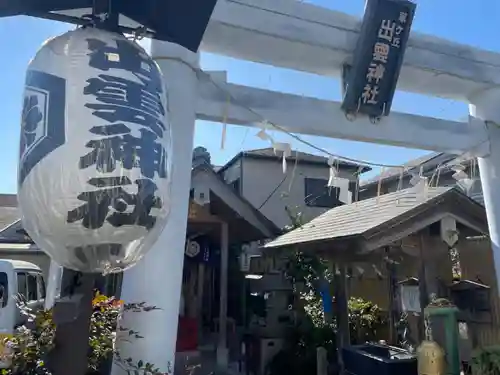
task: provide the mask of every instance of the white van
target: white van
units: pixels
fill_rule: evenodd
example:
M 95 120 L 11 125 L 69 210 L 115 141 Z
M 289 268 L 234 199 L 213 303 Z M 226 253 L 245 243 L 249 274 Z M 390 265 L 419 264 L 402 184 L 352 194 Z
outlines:
M 34 309 L 43 308 L 44 301 L 46 293 L 46 288 L 41 268 L 32 263 L 23 261 L 4 259 L 0 259 L 0 350 L 1 352 L 3 339 L 13 334 L 14 329 L 26 322 L 26 317 L 21 314 L 17 305 L 16 296 L 20 296 L 25 301 L 29 307 Z

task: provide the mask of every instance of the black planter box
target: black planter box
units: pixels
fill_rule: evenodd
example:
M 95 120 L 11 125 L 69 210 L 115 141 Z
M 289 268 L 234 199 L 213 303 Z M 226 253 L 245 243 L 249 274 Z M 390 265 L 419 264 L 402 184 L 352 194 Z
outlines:
M 350 375 L 417 375 L 417 358 L 404 350 L 384 345 L 370 344 L 353 346 L 342 350 L 342 356 L 346 373 Z

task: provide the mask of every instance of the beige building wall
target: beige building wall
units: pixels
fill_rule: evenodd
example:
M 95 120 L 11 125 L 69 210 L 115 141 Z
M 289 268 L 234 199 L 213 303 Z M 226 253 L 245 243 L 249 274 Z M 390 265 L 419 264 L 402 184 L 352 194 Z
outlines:
M 327 211 L 330 208 L 310 207 L 305 204 L 305 178 L 329 179 L 329 168 L 327 164 L 319 165 L 289 161 L 287 163 L 286 173 L 283 173 L 283 166 L 281 160 L 256 159 L 247 157 L 239 161 L 224 171 L 224 178 L 228 184 L 241 177 L 241 195 L 257 208 L 280 228 L 290 224 L 290 220 L 285 207 L 302 213 L 304 220 L 308 221 Z M 346 170 L 341 168 L 339 177 L 345 178 L 356 182 L 355 169 Z

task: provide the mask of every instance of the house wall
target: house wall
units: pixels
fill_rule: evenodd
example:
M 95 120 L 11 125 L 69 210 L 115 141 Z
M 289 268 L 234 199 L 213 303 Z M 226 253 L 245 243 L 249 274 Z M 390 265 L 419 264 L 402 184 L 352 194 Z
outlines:
M 223 173 L 223 177 L 226 183 L 230 184 L 237 180 L 237 179 L 241 179 L 242 175 L 242 170 L 241 168 L 242 164 L 242 160 L 240 157 L 240 159 L 226 169 L 225 169 Z M 238 192 L 241 193 L 241 190 Z
M 479 346 L 497 345 L 500 341 L 500 300 L 495 274 L 491 244 L 489 240 L 474 241 L 462 239 L 457 247 L 461 264 L 462 278 L 480 282 L 491 287 L 491 322 L 473 323 L 469 325 L 469 332 L 474 332 Z M 366 273 L 360 278 L 358 274 L 349 281 L 350 296 L 363 298 L 377 304 L 383 311 L 387 311 L 389 305 L 387 289 L 388 288 L 387 273 L 384 269 L 384 265 L 381 263 L 376 265 L 382 272 L 384 278 L 378 278 L 371 264 L 361 264 Z M 419 264 L 414 257 L 407 256 L 396 268 L 398 282 L 411 277 L 419 277 Z M 446 284 L 451 284 L 451 263 L 448 255 L 443 250 L 440 256 L 434 260 L 440 278 Z
M 242 165 L 227 173 L 235 176 L 239 167 L 242 171 L 242 195 L 280 228 L 290 224 L 290 219 L 284 207 L 302 212 L 304 220 L 308 221 L 325 212 L 328 208 L 309 207 L 305 205 L 305 177 L 314 178 L 329 179 L 329 168 L 325 162 L 325 166 L 318 165 L 297 163 L 295 168 L 295 161 L 289 161 L 284 175 L 281 160 L 256 159 L 246 157 L 243 161 Z M 356 181 L 353 170 L 340 169 L 340 177 Z
M 11 224 L 19 218 L 19 213 L 17 207 L 17 196 L 14 194 L 0 194 L 0 231 Z
M 354 269 L 354 276 L 350 284 L 350 292 L 351 296 L 365 299 L 377 304 L 383 311 L 388 311 L 389 307 L 388 282 L 388 273 L 386 265 L 382 255 L 379 263 L 373 264 L 356 264 L 355 267 L 361 267 L 364 271 L 362 277 L 359 277 L 359 273 Z M 403 240 L 403 248 L 406 253 L 402 256 L 392 257 L 399 262 L 395 268 L 396 278 L 398 282 L 414 277 L 419 278 L 420 264 L 419 260 L 420 250 L 419 252 L 420 241 L 418 236 L 409 236 Z M 452 282 L 452 265 L 448 250 L 445 244 L 438 238 L 433 237 L 426 239 L 426 246 L 432 249 L 432 266 L 438 270 L 437 273 L 442 282 L 447 285 Z M 375 268 L 381 272 L 382 278 L 376 273 Z

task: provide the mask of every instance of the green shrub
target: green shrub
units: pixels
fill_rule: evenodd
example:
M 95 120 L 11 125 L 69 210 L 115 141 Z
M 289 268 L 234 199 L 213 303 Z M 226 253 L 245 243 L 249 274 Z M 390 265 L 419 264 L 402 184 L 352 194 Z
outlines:
M 386 324 L 385 318 L 377 305 L 369 301 L 359 298 L 351 297 L 348 302 L 349 316 L 349 322 L 351 338 L 351 342 L 354 344 L 360 344 L 377 339 L 378 330 Z
M 88 372 L 92 374 L 98 373 L 103 363 L 113 358 L 116 364 L 122 367 L 131 375 L 148 372 L 152 375 L 165 375 L 151 364 L 140 360 L 133 360 L 129 358 L 122 358 L 114 348 L 115 344 L 116 331 L 125 332 L 127 339 L 142 339 L 138 332 L 117 325 L 122 311 L 146 312 L 156 309 L 156 307 L 150 307 L 142 303 L 125 304 L 121 301 L 96 293 L 92 302 L 93 309 L 90 322 L 89 337 Z M 20 310 L 27 318 L 27 324 L 16 329 L 12 338 L 6 339 L 4 343 L 6 349 L 4 360 L 10 364 L 10 368 L 1 370 L 1 375 L 52 375 L 46 365 L 47 359 L 55 345 L 55 333 L 56 327 L 52 318 L 52 310 L 33 311 L 23 303 L 19 303 Z
M 471 365 L 472 373 L 475 375 L 500 375 L 500 346 L 492 346 L 489 347 L 478 349 L 474 351 L 470 365 Z

